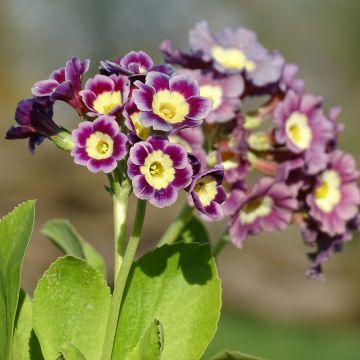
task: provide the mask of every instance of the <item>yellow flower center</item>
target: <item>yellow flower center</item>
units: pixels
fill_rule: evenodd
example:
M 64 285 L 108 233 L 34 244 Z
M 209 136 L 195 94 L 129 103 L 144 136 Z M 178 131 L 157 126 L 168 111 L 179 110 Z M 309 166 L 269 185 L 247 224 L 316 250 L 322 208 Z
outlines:
M 245 53 L 241 50 L 237 48 L 224 48 L 220 46 L 215 46 L 211 49 L 211 53 L 216 62 L 222 65 L 225 69 L 242 71 L 243 70 L 251 71 L 255 69 L 255 63 L 252 61 L 247 59 Z
M 272 198 L 268 196 L 264 196 L 256 199 L 246 204 L 241 210 L 239 216 L 240 219 L 243 224 L 249 224 L 254 222 L 257 218 L 266 216 L 270 214 L 272 210 L 273 202 Z
M 332 212 L 335 206 L 340 202 L 341 198 L 341 194 L 340 190 L 341 180 L 338 174 L 333 170 L 327 170 L 322 173 L 321 178 L 321 183 L 315 190 L 314 195 L 316 204 L 323 212 L 328 213 Z
M 100 160 L 105 159 L 111 156 L 113 152 L 113 139 L 108 135 L 100 132 L 96 132 L 87 139 L 86 144 L 86 151 L 89 156 L 94 159 Z
M 308 123 L 308 118 L 303 114 L 297 112 L 293 112 L 286 122 L 285 129 L 287 135 L 290 139 L 296 146 L 302 150 L 309 148 L 312 140 L 312 132 L 310 127 Z
M 206 176 L 197 181 L 195 185 L 194 190 L 197 194 L 199 198 L 199 199 L 203 206 L 207 206 L 210 205 L 211 201 L 213 201 L 217 193 L 217 188 L 216 190 L 217 183 L 215 179 L 210 176 Z
M 120 92 L 118 91 L 114 91 L 116 92 L 104 92 L 97 96 L 97 97 L 93 103 L 93 107 L 96 112 L 100 114 L 107 114 L 112 111 L 115 107 L 123 105 L 122 104 L 122 97 Z
M 175 170 L 173 167 L 173 162 L 169 156 L 165 154 L 160 150 L 157 150 L 147 156 L 144 163 L 140 168 L 140 172 L 145 176 L 145 178 L 149 185 L 158 190 L 166 188 L 175 178 Z
M 214 85 L 216 86 L 208 85 L 203 85 L 201 86 L 200 87 L 200 95 L 212 101 L 212 109 L 214 110 L 218 108 L 221 105 L 223 97 L 223 91 L 221 87 L 222 86 Z
M 139 120 L 140 112 L 134 112 L 130 117 L 134 126 L 136 134 L 141 140 L 146 140 L 150 135 L 150 128 L 145 127 Z
M 172 124 L 178 123 L 184 121 L 185 117 L 189 112 L 189 106 L 185 99 L 183 95 L 175 91 L 171 92 L 168 90 L 161 90 L 154 95 L 152 103 L 152 107 L 155 114 L 159 116 L 166 121 Z

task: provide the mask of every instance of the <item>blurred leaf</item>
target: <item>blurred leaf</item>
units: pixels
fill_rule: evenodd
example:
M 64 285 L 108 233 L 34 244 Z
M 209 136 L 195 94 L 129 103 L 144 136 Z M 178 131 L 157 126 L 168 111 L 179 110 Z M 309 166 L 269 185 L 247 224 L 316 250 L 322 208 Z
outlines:
M 67 256 L 59 259 L 51 265 L 37 285 L 33 300 L 33 323 L 35 332 L 39 340 L 45 360 L 53 360 L 58 356 L 65 342 L 70 342 L 80 350 L 88 360 L 100 360 L 102 347 L 104 340 L 110 301 L 110 291 L 100 273 L 94 269 L 85 261 L 71 256 Z
M 0 332 L 0 359 L 9 359 L 12 348 L 12 343 L 14 327 L 20 289 L 20 274 L 25 251 L 29 241 L 33 227 L 35 210 L 35 201 L 27 201 L 16 207 L 12 212 L 5 216 L 0 221 L 0 316 L 2 329 Z
M 246 354 L 241 352 L 235 351 L 224 350 L 224 351 L 211 358 L 211 360 L 264 360 L 264 359 L 250 355 Z
M 221 304 L 221 288 L 215 263 L 210 254 L 210 247 L 206 245 L 180 243 L 175 245 L 165 245 L 145 255 L 134 264 L 130 272 L 123 304 L 120 315 L 112 359 L 121 360 L 126 358 L 130 352 L 137 344 L 148 325 L 155 318 L 162 322 L 165 337 L 161 360 L 191 360 L 199 359 L 214 335 L 219 317 Z
M 185 227 L 176 240 L 175 243 L 179 242 L 190 243 L 209 243 L 209 237 L 206 229 L 204 226 L 196 217 L 192 216 L 188 223 L 187 223 Z
M 103 258 L 89 243 L 85 242 L 81 235 L 77 232 L 72 224 L 66 219 L 53 219 L 44 224 L 41 232 L 61 250 L 66 254 L 81 258 L 87 260 L 92 267 L 104 274 L 105 279 L 106 277 L 106 266 Z
M 159 360 L 160 358 L 163 346 L 162 331 L 162 325 L 158 320 L 154 320 L 145 331 L 140 340 L 136 346 L 129 354 L 125 360 Z
M 78 348 L 71 343 L 67 342 L 65 343 L 64 343 L 61 349 L 62 355 L 62 357 L 66 360 L 86 360 L 85 356 L 84 356 Z

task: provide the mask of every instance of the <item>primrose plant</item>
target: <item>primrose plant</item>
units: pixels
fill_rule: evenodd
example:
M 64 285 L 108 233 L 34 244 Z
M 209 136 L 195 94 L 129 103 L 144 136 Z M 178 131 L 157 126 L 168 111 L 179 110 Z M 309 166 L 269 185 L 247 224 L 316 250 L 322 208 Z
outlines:
M 322 265 L 333 253 L 338 252 L 360 226 L 358 211 L 360 196 L 357 181 L 359 176 L 353 156 L 337 148 L 338 138 L 344 126 L 337 122 L 339 107 L 324 111 L 321 98 L 305 92 L 303 81 L 297 78 L 298 66 L 286 63 L 280 53 L 267 51 L 258 41 L 254 32 L 241 28 L 225 28 L 218 34 L 211 33 L 206 22 L 200 22 L 190 31 L 188 52 L 177 50 L 166 40 L 160 46 L 167 64 L 158 65 L 143 51 L 133 51 L 112 61 L 102 61 L 97 75 L 84 81 L 90 62 L 74 57 L 44 80 L 37 82 L 31 89 L 33 97 L 19 102 L 15 115 L 16 123 L 6 133 L 6 139 L 28 139 L 31 152 L 47 138 L 69 154 L 77 165 L 84 166 L 92 173 L 104 172 L 108 181 L 107 190 L 113 198 L 115 262 L 112 291 L 107 285 L 104 261 L 94 248 L 81 237 L 67 220 L 59 219 L 50 220 L 41 231 L 66 254 L 51 265 L 37 285 L 32 299 L 19 289 L 21 264 L 33 225 L 34 201 L 24 202 L 0 222 L 0 265 L 0 312 L 5 328 L 0 334 L 0 359 L 133 360 L 195 360 L 201 358 L 215 333 L 221 305 L 221 288 L 214 259 L 229 242 L 241 249 L 246 238 L 262 232 L 282 230 L 293 224 L 298 226 L 306 244 L 314 249 L 308 256 L 311 262 L 307 275 L 313 278 L 323 278 Z M 182 190 L 187 199 L 180 212 L 164 233 L 154 250 L 134 261 L 142 230 L 147 203 L 159 208 L 173 206 Z M 65 102 L 77 112 L 79 124 L 72 132 L 53 121 L 53 107 L 56 100 Z M 215 221 L 228 217 L 228 224 L 219 240 L 211 244 L 202 220 Z M 256 359 L 237 352 L 226 351 L 212 359 Z M 128 199 L 132 193 L 138 201 L 134 219 L 127 218 Z M 133 224 L 132 234 L 126 235 L 126 223 L 130 220 Z M 258 98 L 261 105 L 252 108 L 249 98 Z

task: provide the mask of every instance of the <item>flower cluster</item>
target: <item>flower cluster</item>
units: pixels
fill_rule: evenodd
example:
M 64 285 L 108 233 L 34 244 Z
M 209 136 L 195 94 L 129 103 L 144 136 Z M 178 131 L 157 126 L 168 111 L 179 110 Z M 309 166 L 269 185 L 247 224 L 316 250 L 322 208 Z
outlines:
M 89 67 L 89 61 L 72 58 L 65 66 L 53 72 L 48 79 L 36 83 L 32 89 L 33 98 L 19 102 L 15 117 L 17 124 L 11 127 L 6 135 L 8 139 L 28 138 L 32 150 L 45 138 L 51 139 L 59 147 L 70 151 L 75 163 L 86 167 L 92 172 L 100 171 L 131 179 L 134 195 L 160 208 L 175 203 L 180 189 L 186 191 L 189 205 L 196 208 L 205 219 L 216 220 L 228 215 L 228 234 L 232 243 L 241 248 L 246 237 L 260 232 L 281 230 L 293 223 L 298 224 L 306 244 L 316 248 L 309 256 L 313 264 L 307 274 L 318 277 L 322 273 L 321 264 L 333 253 L 340 250 L 344 242 L 350 240 L 354 230 L 359 228 L 358 207 L 360 203 L 360 194 L 357 185 L 358 173 L 353 157 L 338 149 L 336 142 L 343 126 L 336 121 L 340 110 L 334 107 L 325 113 L 321 98 L 305 92 L 304 82 L 296 77 L 298 66 L 286 62 L 277 51 L 270 52 L 258 42 L 256 34 L 244 28 L 225 28 L 218 34 L 211 33 L 206 22 L 200 22 L 190 32 L 188 53 L 173 48 L 169 40 L 159 45 L 167 63 L 158 65 L 143 51 L 133 51 L 113 61 L 102 61 L 98 73 L 83 84 L 83 78 Z M 64 101 L 76 110 L 80 119 L 78 127 L 71 132 L 57 125 L 53 120 L 53 103 L 59 100 Z M 247 112 L 244 105 L 250 98 L 262 96 L 267 98 L 262 105 Z
M 309 256 L 313 266 L 307 271 L 309 276 L 322 276 L 321 265 L 331 254 L 341 249 L 343 243 L 351 239 L 353 231 L 359 227 L 358 207 L 360 203 L 360 197 L 357 181 L 359 176 L 353 157 L 337 148 L 337 140 L 343 126 L 336 121 L 340 112 L 338 108 L 332 108 L 327 114 L 323 108 L 322 99 L 305 92 L 304 82 L 296 77 L 298 69 L 296 65 L 286 63 L 278 52 L 269 52 L 258 42 L 255 33 L 243 28 L 225 28 L 218 34 L 211 33 L 206 22 L 200 22 L 190 32 L 188 53 L 173 48 L 169 40 L 164 41 L 160 47 L 168 63 L 180 65 L 179 73 L 192 74 L 199 84 L 200 94 L 212 100 L 213 106 L 202 127 L 204 140 L 202 145 L 205 153 L 203 167 L 223 166 L 224 172 L 223 186 L 226 191 L 226 200 L 221 209 L 229 217 L 228 228 L 230 239 L 237 247 L 241 247 L 246 237 L 264 231 L 283 230 L 292 223 L 298 224 L 306 244 L 316 248 Z M 266 101 L 260 106 L 250 111 L 243 111 L 244 105 L 249 97 L 266 96 Z

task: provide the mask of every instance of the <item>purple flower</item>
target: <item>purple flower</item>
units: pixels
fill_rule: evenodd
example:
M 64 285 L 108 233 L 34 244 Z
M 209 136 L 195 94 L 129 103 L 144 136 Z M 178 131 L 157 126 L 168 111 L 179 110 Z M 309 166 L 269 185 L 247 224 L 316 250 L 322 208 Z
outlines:
M 289 225 L 292 217 L 292 212 L 297 206 L 297 201 L 294 199 L 290 190 L 285 184 L 276 182 L 272 178 L 263 177 L 248 195 L 239 191 L 236 194 L 238 199 L 232 199 L 232 205 L 237 207 L 237 211 L 232 215 L 229 227 L 229 235 L 231 240 L 236 246 L 241 247 L 243 242 L 247 235 L 254 235 L 258 233 L 262 230 L 268 231 L 283 230 Z
M 330 257 L 334 254 L 342 251 L 344 243 L 350 241 L 352 238 L 352 234 L 356 227 L 357 217 L 348 222 L 347 227 L 345 232 L 341 234 L 333 236 L 323 232 L 319 229 L 315 223 L 311 222 L 306 222 L 301 225 L 302 229 L 301 233 L 305 243 L 310 246 L 316 247 L 316 250 L 307 254 L 312 264 L 310 268 L 306 271 L 306 275 L 311 278 L 323 280 L 324 278 L 322 266 L 324 262 L 328 261 Z
M 282 56 L 276 52 L 270 54 L 263 46 L 258 43 L 255 33 L 249 30 L 242 28 L 233 29 L 226 27 L 218 35 L 213 35 L 210 31 L 206 21 L 201 21 L 190 32 L 189 40 L 191 53 L 187 54 L 172 50 L 169 42 L 162 43 L 161 49 L 166 55 L 166 60 L 172 63 L 179 63 L 184 66 L 190 68 L 205 68 L 212 65 L 218 72 L 227 74 L 236 73 L 243 73 L 246 79 L 259 88 L 276 82 L 280 79 L 284 62 Z
M 143 51 L 132 51 L 122 57 L 120 57 L 114 61 L 101 61 L 101 66 L 100 72 L 105 75 L 117 74 L 117 75 L 121 74 L 129 76 L 136 75 L 144 75 L 150 71 L 156 71 L 164 73 L 169 75 L 173 73 L 173 69 L 170 65 L 166 64 L 155 66 L 154 65 L 153 61 L 147 53 Z
M 276 108 L 274 112 L 275 122 L 278 127 L 275 132 L 275 139 L 280 144 L 285 144 L 292 153 L 304 155 L 308 174 L 314 174 L 325 168 L 327 162 L 326 147 L 328 143 L 334 136 L 334 129 L 332 123 L 324 117 L 322 110 L 322 98 L 309 95 L 298 96 L 294 91 L 290 90 L 283 101 Z
M 315 186 L 312 192 L 307 196 L 306 201 L 310 209 L 310 216 L 314 218 L 319 224 L 320 230 L 331 236 L 342 234 L 346 232 L 346 223 L 358 213 L 358 207 L 360 204 L 360 193 L 356 181 L 359 177 L 359 173 L 356 169 L 356 165 L 353 157 L 339 150 L 335 150 L 329 157 L 329 163 L 326 169 L 317 176 Z
M 84 106 L 79 95 L 81 88 L 81 83 L 83 75 L 89 70 L 90 60 L 81 61 L 78 57 L 73 57 L 67 62 L 65 66 L 54 71 L 50 76 L 48 80 L 43 80 L 35 83 L 31 91 L 34 96 L 42 97 L 45 96 L 50 96 L 53 101 L 60 100 L 67 102 L 81 114 L 84 114 Z
M 198 83 L 200 90 L 200 95 L 211 100 L 213 105 L 212 110 L 206 118 L 205 121 L 208 123 L 222 123 L 230 120 L 235 117 L 235 112 L 240 109 L 241 102 L 240 97 L 244 90 L 244 79 L 239 75 L 235 75 L 224 77 L 220 77 L 214 78 L 213 73 L 208 73 L 204 74 L 199 71 L 191 71 L 179 71 L 180 74 L 188 74 Z
M 79 93 L 87 107 L 91 111 L 87 114 L 94 116 L 99 115 L 116 115 L 124 106 L 128 99 L 130 88 L 130 82 L 126 76 L 118 75 L 112 75 L 108 77 L 107 76 L 98 74 L 93 78 L 88 80 L 85 85 L 85 89 Z
M 172 132 L 168 137 L 170 143 L 178 144 L 184 147 L 187 152 L 193 154 L 196 158 L 200 166 L 200 170 L 204 170 L 207 166 L 206 152 L 203 148 L 204 140 L 204 135 L 202 129 L 199 127 L 195 128 L 187 128 Z
M 150 128 L 144 126 L 139 119 L 140 115 L 140 111 L 137 107 L 134 101 L 132 99 L 127 102 L 124 108 L 123 114 L 125 119 L 125 123 L 126 127 L 130 130 L 129 138 L 132 143 L 137 142 L 141 140 L 146 140 L 150 136 L 151 130 Z
M 135 103 L 140 111 L 140 120 L 144 125 L 148 127 L 152 126 L 154 130 L 169 131 L 183 128 L 200 126 L 204 118 L 208 115 L 211 110 L 211 103 L 209 100 L 199 96 L 199 89 L 195 81 L 188 76 L 178 75 L 171 77 L 165 74 L 157 72 L 148 72 L 145 84 L 139 81 L 134 82 L 138 89 L 133 90 L 133 98 Z
M 228 183 L 234 183 L 240 180 L 243 180 L 248 170 L 248 162 L 246 158 L 246 154 L 241 148 L 233 147 L 227 142 L 221 142 L 218 146 L 218 148 L 215 154 L 216 158 L 215 157 L 214 162 L 223 166 L 225 179 Z M 212 164 L 210 155 L 210 162 L 212 166 Z
M 130 150 L 130 154 L 128 162 L 128 175 L 132 181 L 134 194 L 141 199 L 148 200 L 153 205 L 161 208 L 172 204 L 176 201 L 179 190 L 186 188 L 191 183 L 192 173 L 192 169 L 188 159 L 188 154 L 182 146 L 170 143 L 165 139 L 157 137 L 150 137 L 147 141 L 137 142 Z
M 198 210 L 209 218 L 217 220 L 222 218 L 223 214 L 221 206 L 226 199 L 226 194 L 222 186 L 222 183 L 224 175 L 223 170 L 221 166 L 217 166 L 207 170 L 194 179 L 188 191 L 193 204 Z
M 87 121 L 80 123 L 77 129 L 73 130 L 72 135 L 75 145 L 75 146 L 71 153 L 74 158 L 74 162 L 77 164 L 86 166 L 91 172 L 97 172 L 102 171 L 106 173 L 109 173 L 115 169 L 117 165 L 117 161 L 124 159 L 127 153 L 127 137 L 121 133 L 118 125 L 113 116 L 99 116 L 94 122 Z
M 52 120 L 53 114 L 53 103 L 47 96 L 42 98 L 35 98 L 23 100 L 18 103 L 15 114 L 15 120 L 17 124 L 12 126 L 6 133 L 6 139 L 18 139 L 29 138 L 29 148 L 31 152 L 34 152 L 35 146 L 40 144 L 45 138 L 49 138 L 59 133 L 62 129 Z

